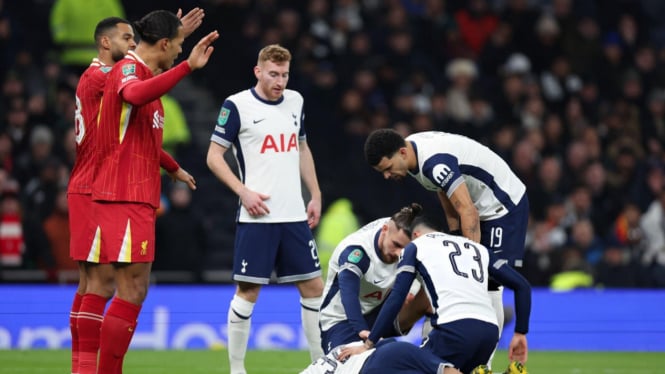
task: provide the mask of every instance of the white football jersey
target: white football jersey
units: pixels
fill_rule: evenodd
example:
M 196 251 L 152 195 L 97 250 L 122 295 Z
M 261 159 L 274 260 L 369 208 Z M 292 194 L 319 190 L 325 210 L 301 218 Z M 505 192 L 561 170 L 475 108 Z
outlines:
M 337 359 L 343 346 L 341 346 L 332 350 L 326 355 L 321 357 L 315 361 L 299 374 L 358 374 L 368 357 L 375 352 L 375 349 L 371 349 L 361 353 L 351 356 L 343 362 Z M 362 342 L 348 344 L 348 346 L 359 345 L 365 344 Z
M 376 220 L 364 226 L 341 241 L 335 249 L 330 259 L 326 283 L 323 295 L 323 301 L 320 311 L 319 320 L 322 331 L 326 331 L 336 324 L 347 319 L 338 284 L 338 274 L 344 270 L 353 271 L 360 279 L 360 292 L 358 296 L 362 314 L 365 315 L 373 310 L 385 300 L 394 283 L 397 263 L 389 264 L 383 262 L 379 256 L 378 239 L 382 226 L 388 222 L 391 218 L 385 217 Z
M 252 88 L 230 96 L 223 103 L 211 141 L 227 148 L 232 147 L 238 166 L 240 179 L 250 190 L 271 196 L 265 201 L 271 213 L 258 217 L 252 217 L 240 203 L 238 221 L 258 223 L 303 221 L 307 219 L 301 188 L 300 161 L 300 142 L 306 139 L 304 128 L 303 98 L 298 92 L 286 89 L 281 99 L 273 102 L 260 98 Z
M 405 271 L 416 272 L 418 280 L 421 282 L 430 301 L 435 314 L 432 319 L 437 325 L 461 319 L 471 318 L 497 324 L 496 314 L 493 309 L 487 287 L 489 275 L 489 254 L 486 247 L 460 236 L 453 236 L 438 232 L 434 232 L 420 237 L 411 242 L 402 252 L 398 272 Z
M 418 170 L 414 173 L 410 173 L 422 186 L 431 191 L 443 191 L 450 197 L 455 190 L 461 183 L 465 182 L 478 213 L 481 221 L 496 219 L 505 215 L 519 203 L 526 191 L 526 187 L 514 173 L 503 159 L 487 147 L 465 136 L 441 132 L 430 131 L 412 134 L 405 139 L 412 142 L 417 158 Z

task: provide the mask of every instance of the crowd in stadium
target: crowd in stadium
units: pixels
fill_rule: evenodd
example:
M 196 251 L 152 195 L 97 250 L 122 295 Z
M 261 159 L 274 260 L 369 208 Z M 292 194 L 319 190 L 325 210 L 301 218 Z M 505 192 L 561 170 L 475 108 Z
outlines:
M 481 0 L 459 1 L 429 0 L 300 0 L 296 1 L 200 0 L 147 2 L 107 1 L 120 4 L 127 19 L 134 21 L 150 10 L 201 7 L 207 11 L 203 25 L 190 40 L 196 40 L 214 28 L 221 34 L 209 65 L 191 77 L 220 106 L 225 96 L 254 84 L 252 70 L 260 47 L 277 42 L 293 52 L 289 88 L 300 91 L 306 99 L 306 128 L 326 206 L 339 198 L 349 198 L 359 222 L 368 222 L 414 200 L 444 218 L 435 196 L 406 181 L 400 185 L 384 181 L 364 160 L 362 146 L 367 135 L 376 128 L 392 127 L 404 134 L 432 130 L 462 134 L 482 142 L 503 157 L 526 185 L 532 211 L 522 273 L 534 285 L 564 289 L 578 287 L 665 287 L 665 3 L 657 0 Z M 80 68 L 61 61 L 63 46 L 52 37 L 51 9 L 59 0 L 0 1 L 0 80 L 3 94 L 0 103 L 0 269 L 44 269 L 52 282 L 58 270 L 77 268 L 68 255 L 66 187 L 74 156 L 74 94 Z M 215 229 L 233 232 L 234 228 L 206 225 L 195 195 L 231 194 L 222 184 L 212 184 L 193 192 L 192 207 L 167 218 L 175 222 L 200 222 L 188 228 L 190 237 L 199 239 Z M 209 178 L 204 156 L 208 143 L 192 144 L 200 160 L 183 163 L 198 179 Z M 231 251 L 232 242 L 225 249 L 208 241 L 206 251 Z M 191 130 L 212 132 L 216 118 L 214 113 L 205 128 Z M 233 217 L 236 211 L 219 209 L 215 214 Z M 156 265 L 170 253 L 157 251 Z M 168 180 L 164 188 L 165 201 L 171 194 Z M 193 157 L 175 153 L 175 158 Z

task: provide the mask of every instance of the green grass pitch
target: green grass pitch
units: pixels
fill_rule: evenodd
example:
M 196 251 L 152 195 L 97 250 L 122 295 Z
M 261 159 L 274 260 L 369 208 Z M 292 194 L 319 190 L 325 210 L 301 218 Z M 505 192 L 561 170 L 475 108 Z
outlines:
M 640 374 L 650 374 L 663 373 L 665 365 L 665 354 L 656 352 L 651 353 L 641 352 L 569 352 L 531 351 L 527 365 L 530 374 L 617 374 L 621 373 Z M 181 374 L 228 373 L 227 351 L 223 350 L 157 351 L 147 350 L 131 350 L 126 357 L 123 373 L 128 374 Z M 69 358 L 69 350 L 1 350 L 0 355 L 0 374 L 70 373 Z M 309 355 L 305 351 L 248 351 L 246 370 L 251 374 L 290 374 L 297 373 L 309 363 Z M 506 351 L 499 351 L 494 361 L 494 368 L 502 371 L 507 365 Z

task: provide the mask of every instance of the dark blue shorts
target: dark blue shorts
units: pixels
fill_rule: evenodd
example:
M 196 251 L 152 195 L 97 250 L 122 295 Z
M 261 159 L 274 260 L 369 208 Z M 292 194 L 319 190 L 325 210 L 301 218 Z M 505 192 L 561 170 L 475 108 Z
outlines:
M 508 260 L 510 265 L 514 267 L 521 267 L 524 254 L 527 229 L 529 217 L 529 203 L 526 193 L 521 201 L 506 215 L 498 219 L 487 221 L 481 221 L 480 225 L 481 229 L 481 243 L 496 254 L 500 258 Z
M 432 330 L 426 339 L 424 348 L 429 350 L 436 356 L 454 364 L 454 366 L 464 373 L 470 373 L 476 366 L 486 364 L 495 348 L 499 338 L 499 334 L 498 327 L 494 324 L 474 319 L 463 319 L 439 325 Z
M 321 276 L 321 269 L 316 245 L 311 231 L 306 221 L 287 223 L 238 223 L 235 240 L 234 257 L 233 280 L 258 284 L 268 284 L 274 269 L 278 283 L 295 282 L 315 278 Z
M 400 341 L 386 342 L 381 341 L 373 354 L 369 356 L 359 373 L 362 374 L 437 374 L 439 368 L 445 361 L 436 356 L 429 351 L 418 347 L 410 343 Z

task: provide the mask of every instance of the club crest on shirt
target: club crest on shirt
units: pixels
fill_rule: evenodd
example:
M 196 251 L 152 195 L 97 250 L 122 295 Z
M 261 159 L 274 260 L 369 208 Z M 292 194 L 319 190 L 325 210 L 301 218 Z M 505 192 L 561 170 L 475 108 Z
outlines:
M 360 250 L 356 249 L 350 253 L 347 259 L 349 262 L 354 263 L 356 264 L 360 262 L 360 261 L 363 257 L 363 252 Z
M 135 64 L 127 64 L 122 67 L 122 72 L 124 76 L 135 74 Z

